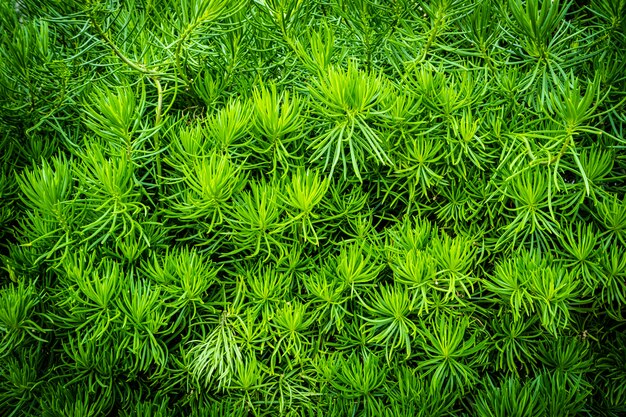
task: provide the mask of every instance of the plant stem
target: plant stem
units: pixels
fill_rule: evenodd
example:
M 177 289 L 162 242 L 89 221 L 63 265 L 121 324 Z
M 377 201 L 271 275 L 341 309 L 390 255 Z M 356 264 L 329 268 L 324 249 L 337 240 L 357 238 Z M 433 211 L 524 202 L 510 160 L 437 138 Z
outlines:
M 130 59 L 124 55 L 120 49 L 112 41 L 104 32 L 91 15 L 90 17 L 90 21 L 92 25 L 98 34 L 102 39 L 121 60 L 127 65 L 133 69 L 144 74 L 153 76 L 157 76 L 158 73 L 145 67 L 145 66 L 135 62 Z
M 160 140 L 158 126 L 160 125 L 162 118 L 163 96 L 163 90 L 160 81 L 157 77 L 154 77 L 153 80 L 157 89 L 158 98 L 157 99 L 157 103 L 155 123 L 155 127 L 157 128 L 157 132 L 155 134 L 155 149 L 157 153 L 155 154 L 157 173 L 156 178 L 157 188 L 158 192 L 157 201 L 160 201 L 160 197 L 162 194 L 162 186 L 161 182 L 162 174 L 162 167 L 160 151 Z

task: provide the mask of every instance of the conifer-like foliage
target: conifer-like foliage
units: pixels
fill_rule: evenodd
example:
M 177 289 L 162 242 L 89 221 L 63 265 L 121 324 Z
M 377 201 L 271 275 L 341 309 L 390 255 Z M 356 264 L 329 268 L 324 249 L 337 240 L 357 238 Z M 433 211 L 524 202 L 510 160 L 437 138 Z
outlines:
M 0 0 L 0 407 L 2 416 L 511 416 L 624 416 L 626 407 L 626 0 Z

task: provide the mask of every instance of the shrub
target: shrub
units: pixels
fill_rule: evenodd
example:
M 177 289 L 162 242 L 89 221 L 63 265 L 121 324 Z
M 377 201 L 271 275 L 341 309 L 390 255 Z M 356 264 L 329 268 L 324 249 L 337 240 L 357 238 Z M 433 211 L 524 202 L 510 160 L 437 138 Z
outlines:
M 494 0 L 126 0 L 0 0 L 0 414 L 12 416 L 180 415 L 435 416 L 457 415 L 502 416 L 624 415 L 626 411 L 626 190 L 625 125 L 626 1 Z

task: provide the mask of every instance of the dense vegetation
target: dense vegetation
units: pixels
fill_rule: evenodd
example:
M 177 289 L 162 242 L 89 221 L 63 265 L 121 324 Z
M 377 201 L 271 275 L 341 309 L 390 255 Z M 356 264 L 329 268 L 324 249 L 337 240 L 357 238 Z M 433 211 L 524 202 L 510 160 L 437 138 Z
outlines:
M 626 0 L 475 0 L 0 0 L 0 414 L 15 416 L 543 416 L 626 415 Z

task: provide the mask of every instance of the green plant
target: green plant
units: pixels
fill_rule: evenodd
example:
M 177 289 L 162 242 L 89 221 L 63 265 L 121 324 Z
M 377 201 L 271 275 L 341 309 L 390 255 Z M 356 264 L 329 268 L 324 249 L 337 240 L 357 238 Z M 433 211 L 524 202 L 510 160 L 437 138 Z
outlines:
M 330 176 L 341 159 L 345 178 L 347 174 L 347 166 L 349 161 L 356 176 L 361 179 L 359 161 L 372 157 L 378 162 L 384 164 L 391 162 L 384 149 L 381 138 L 371 125 L 371 119 L 385 111 L 377 107 L 385 95 L 389 93 L 380 77 L 359 70 L 355 63 L 350 63 L 347 70 L 331 68 L 307 89 L 313 98 L 315 109 L 322 119 L 325 129 L 310 145 L 314 151 L 310 157 L 311 161 L 320 158 L 324 160 L 324 169 L 330 165 Z
M 170 415 L 175 416 L 272 416 L 625 415 L 624 321 L 626 316 L 626 196 L 625 119 L 626 4 L 624 0 L 559 1 L 555 0 L 176 0 L 0 0 L 0 399 L 0 414 L 14 416 Z
M 442 316 L 440 318 L 424 324 L 420 330 L 421 341 L 420 346 L 424 353 L 424 359 L 418 364 L 418 368 L 431 378 L 435 387 L 441 384 L 463 393 L 467 389 L 474 385 L 478 379 L 477 367 L 484 361 L 483 350 L 486 344 L 484 340 L 480 340 L 476 335 L 466 336 L 470 326 L 470 321 L 466 318 L 461 319 L 455 327 L 448 324 L 455 319 Z

